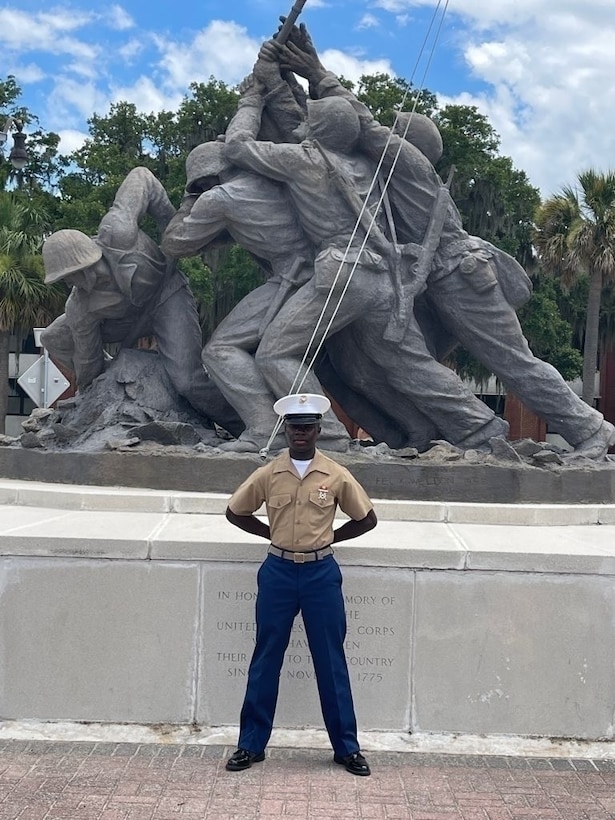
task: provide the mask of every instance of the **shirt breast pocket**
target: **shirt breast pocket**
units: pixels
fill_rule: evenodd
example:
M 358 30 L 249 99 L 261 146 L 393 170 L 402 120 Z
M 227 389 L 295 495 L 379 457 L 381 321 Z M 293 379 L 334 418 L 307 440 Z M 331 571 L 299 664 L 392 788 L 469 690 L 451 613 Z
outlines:
M 292 500 L 292 497 L 290 493 L 284 493 L 286 494 L 271 495 L 267 502 L 268 507 L 274 510 L 278 510 L 290 504 Z
M 335 499 L 332 493 L 320 491 L 313 491 L 309 493 L 309 500 L 311 504 L 324 509 L 332 507 L 335 503 Z

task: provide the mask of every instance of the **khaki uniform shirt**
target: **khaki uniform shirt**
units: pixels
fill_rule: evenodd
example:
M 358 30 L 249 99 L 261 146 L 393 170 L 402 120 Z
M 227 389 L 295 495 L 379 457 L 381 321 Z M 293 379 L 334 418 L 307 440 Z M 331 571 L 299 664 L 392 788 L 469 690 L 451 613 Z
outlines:
M 337 506 L 353 520 L 361 520 L 374 508 L 365 491 L 347 469 L 317 450 L 312 462 L 302 480 L 295 470 L 287 451 L 268 464 L 258 469 L 235 491 L 229 502 L 229 508 L 237 515 L 251 515 L 265 502 L 271 531 L 271 543 L 278 547 L 299 552 L 322 548 L 333 542 L 333 524 Z

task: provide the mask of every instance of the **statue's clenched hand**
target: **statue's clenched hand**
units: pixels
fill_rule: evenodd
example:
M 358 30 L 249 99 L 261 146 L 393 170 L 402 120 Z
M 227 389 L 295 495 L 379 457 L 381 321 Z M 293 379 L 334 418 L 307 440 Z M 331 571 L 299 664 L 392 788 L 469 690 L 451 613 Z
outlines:
M 277 57 L 282 71 L 290 71 L 307 79 L 312 83 L 318 83 L 326 72 L 319 59 L 309 34 L 304 24 L 298 27 L 294 25 L 292 29 L 286 44 L 280 44 L 275 39 L 268 41 L 270 50 L 274 48 L 277 50 Z M 283 17 L 279 19 L 284 21 Z
M 251 73 L 244 78 L 238 85 L 238 90 L 242 98 L 255 97 L 261 96 L 264 91 L 264 86 L 261 80 L 256 77 L 254 73 Z
M 275 47 L 270 44 L 274 41 L 268 41 L 262 46 L 257 60 L 253 69 L 254 78 L 261 83 L 268 89 L 272 88 L 281 83 L 280 66 L 277 59 L 278 53 Z
M 288 36 L 287 43 L 292 43 L 303 51 L 316 54 L 316 51 L 313 42 L 305 24 L 301 23 L 300 26 L 293 26 Z M 283 26 L 286 20 L 286 16 L 280 16 L 280 20 Z

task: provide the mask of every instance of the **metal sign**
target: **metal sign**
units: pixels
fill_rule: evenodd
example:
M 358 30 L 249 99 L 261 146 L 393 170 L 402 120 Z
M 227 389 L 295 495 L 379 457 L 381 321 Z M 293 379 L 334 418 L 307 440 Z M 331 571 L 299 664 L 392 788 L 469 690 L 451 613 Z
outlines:
M 19 385 L 27 394 L 37 406 L 46 408 L 53 404 L 69 387 L 70 383 L 53 362 L 49 358 L 47 352 L 32 364 L 17 381 Z

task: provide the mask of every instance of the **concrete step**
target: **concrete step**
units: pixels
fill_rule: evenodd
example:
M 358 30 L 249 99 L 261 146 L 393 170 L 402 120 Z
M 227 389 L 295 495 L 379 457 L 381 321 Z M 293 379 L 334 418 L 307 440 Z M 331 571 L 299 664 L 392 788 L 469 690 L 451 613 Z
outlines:
M 159 513 L 223 515 L 230 495 L 224 493 L 171 491 L 122 487 L 99 487 L 86 485 L 60 484 L 3 479 L 0 482 L 0 505 L 16 505 L 29 507 L 108 512 Z M 376 499 L 373 503 L 380 521 L 485 524 L 523 526 L 578 526 L 602 524 L 606 525 L 615 524 L 615 504 L 500 504 Z

